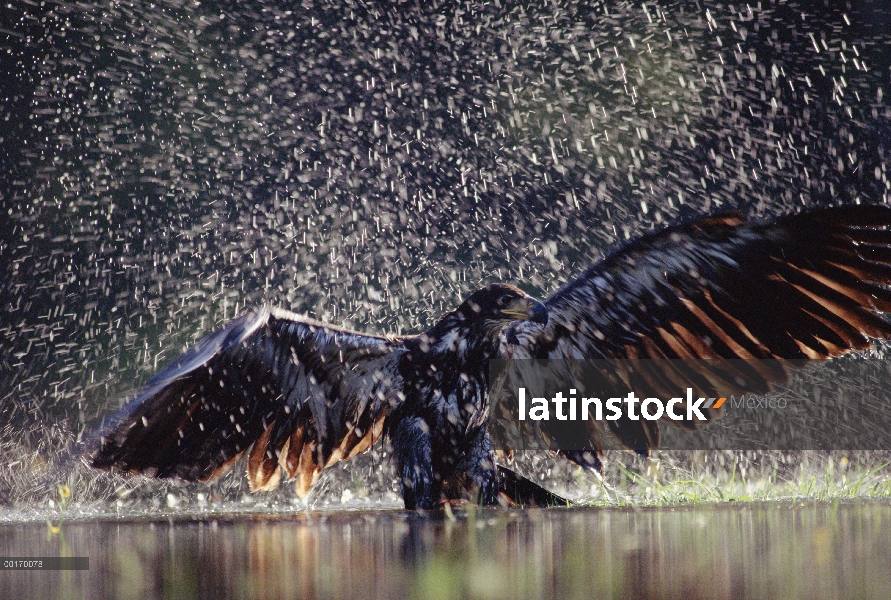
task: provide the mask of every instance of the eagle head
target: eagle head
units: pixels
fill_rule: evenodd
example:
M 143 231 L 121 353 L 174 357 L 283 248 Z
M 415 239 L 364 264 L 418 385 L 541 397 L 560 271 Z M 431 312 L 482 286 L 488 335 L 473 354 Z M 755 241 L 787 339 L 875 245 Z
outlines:
M 548 323 L 548 311 L 544 304 L 515 287 L 504 283 L 496 283 L 485 287 L 475 292 L 455 310 L 466 323 L 478 323 L 488 327 L 505 325 L 518 320 L 527 321 L 543 324 Z
M 510 325 L 519 322 L 532 322 L 546 325 L 548 321 L 548 312 L 546 306 L 517 288 L 507 284 L 497 283 L 476 291 L 459 306 L 445 316 L 430 329 L 417 337 L 422 352 L 455 352 L 465 358 L 474 355 L 478 358 L 488 358 L 499 353 L 496 349 L 505 344 L 505 337 Z

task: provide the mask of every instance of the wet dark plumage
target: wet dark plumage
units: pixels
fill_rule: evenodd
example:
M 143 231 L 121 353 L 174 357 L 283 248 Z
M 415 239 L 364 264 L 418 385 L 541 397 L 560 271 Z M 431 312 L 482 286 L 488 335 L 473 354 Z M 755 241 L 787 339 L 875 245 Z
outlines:
M 260 308 L 231 321 L 154 376 L 136 396 L 104 425 L 88 451 L 92 466 L 191 480 L 212 479 L 246 451 L 250 488 L 260 490 L 275 488 L 283 474 L 296 480 L 297 492 L 304 495 L 325 467 L 361 453 L 383 434 L 391 439 L 406 508 L 434 508 L 444 499 L 467 499 L 492 504 L 502 501 L 553 503 L 560 499 L 496 463 L 487 433 L 489 359 L 500 358 L 826 358 L 869 347 L 871 339 L 891 338 L 891 325 L 878 314 L 891 311 L 891 209 L 883 206 L 847 206 L 788 216 L 766 223 L 749 223 L 739 214 L 716 215 L 634 239 L 539 303 L 514 287 L 497 283 L 476 292 L 424 333 L 392 339 L 349 331 L 275 308 Z M 658 425 L 644 420 L 618 423 L 613 432 L 628 447 L 645 454 L 658 444 Z M 599 468 L 600 442 L 591 428 L 590 452 L 568 453 L 567 457 L 587 467 Z

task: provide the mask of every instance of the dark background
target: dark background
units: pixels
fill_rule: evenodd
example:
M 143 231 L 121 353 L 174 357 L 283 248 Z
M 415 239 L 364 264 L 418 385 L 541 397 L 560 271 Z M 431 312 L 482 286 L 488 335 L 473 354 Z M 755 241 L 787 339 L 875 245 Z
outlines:
M 891 124 L 891 13 L 884 2 L 762 2 L 702 2 L 481 3 L 269 2 L 17 2 L 0 7 L 0 447 L 0 496 L 15 500 L 51 458 L 185 347 L 246 307 L 266 302 L 377 334 L 418 332 L 480 285 L 500 279 L 544 297 L 620 241 L 678 219 L 731 208 L 762 218 L 821 204 L 887 201 Z

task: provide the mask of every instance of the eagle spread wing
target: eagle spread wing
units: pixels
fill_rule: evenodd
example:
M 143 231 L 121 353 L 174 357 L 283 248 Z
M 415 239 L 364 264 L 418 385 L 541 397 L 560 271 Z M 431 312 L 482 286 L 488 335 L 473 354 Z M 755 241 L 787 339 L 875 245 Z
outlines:
M 822 359 L 870 347 L 870 338 L 891 338 L 891 324 L 875 313 L 891 311 L 891 271 L 891 208 L 883 206 L 846 206 L 783 217 L 768 223 L 749 223 L 739 213 L 706 217 L 633 240 L 567 284 L 545 301 L 550 321 L 542 328 L 524 323 L 518 324 L 526 356 L 548 359 L 716 359 Z M 625 445 L 643 454 L 658 444 L 658 428 L 655 422 L 623 418 L 608 425 Z M 749 362 L 765 384 L 784 379 L 783 361 Z M 763 391 L 765 386 L 753 381 L 751 391 Z
M 381 435 L 386 414 L 404 397 L 399 391 L 402 384 L 396 365 L 404 348 L 399 340 L 369 336 L 323 324 L 283 310 L 263 308 L 244 315 L 216 331 L 152 378 L 135 398 L 112 417 L 92 454 L 92 466 L 103 468 L 114 466 L 126 471 L 147 473 L 158 477 L 177 476 L 187 480 L 209 480 L 223 471 L 249 447 L 248 472 L 251 490 L 272 489 L 279 483 L 281 468 L 297 480 L 296 491 L 304 496 L 323 468 L 364 451 Z
M 264 308 L 244 315 L 208 337 L 163 370 L 101 430 L 91 454 L 92 466 L 195 480 L 211 479 L 247 450 L 251 489 L 270 489 L 278 484 L 281 471 L 297 479 L 297 493 L 305 494 L 324 467 L 362 452 L 384 431 L 384 419 L 411 416 L 415 434 L 445 456 L 426 456 L 423 445 L 396 444 L 397 460 L 429 470 L 442 468 L 437 481 L 462 480 L 454 466 L 481 457 L 475 477 L 488 477 L 486 448 L 464 447 L 488 438 L 469 436 L 463 446 L 449 447 L 428 424 L 447 423 L 451 432 L 462 414 L 456 398 L 488 406 L 487 390 L 479 388 L 491 360 L 506 350 L 499 340 L 509 340 L 512 356 L 545 359 L 758 359 L 742 379 L 756 392 L 784 378 L 789 359 L 822 359 L 869 347 L 871 339 L 891 339 L 891 325 L 877 314 L 891 310 L 891 207 L 850 206 L 808 212 L 763 223 L 750 223 L 738 214 L 715 215 L 634 239 L 539 304 L 512 286 L 496 284 L 480 290 L 422 335 L 397 339 L 381 338 L 344 330 L 281 310 Z M 580 448 L 566 455 L 583 466 L 599 467 L 599 425 L 580 422 L 552 431 L 558 447 Z M 659 444 L 656 422 L 623 417 L 607 425 L 624 445 L 643 454 Z M 547 492 L 501 470 L 500 486 L 524 497 L 548 499 Z M 432 488 L 427 480 L 408 469 L 420 489 Z M 434 389 L 445 380 L 467 389 Z M 418 505 L 432 506 L 437 499 L 424 497 Z

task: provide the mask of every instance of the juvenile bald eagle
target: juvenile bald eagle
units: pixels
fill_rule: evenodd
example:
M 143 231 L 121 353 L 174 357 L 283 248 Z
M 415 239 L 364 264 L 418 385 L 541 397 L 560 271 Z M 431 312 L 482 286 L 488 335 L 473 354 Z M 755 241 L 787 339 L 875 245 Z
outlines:
M 848 206 L 814 211 L 754 224 L 735 213 L 699 219 L 633 240 L 540 303 L 512 285 L 496 284 L 480 289 L 422 334 L 388 338 L 350 331 L 276 308 L 258 308 L 226 324 L 159 372 L 97 435 L 89 456 L 93 466 L 188 480 L 208 480 L 220 474 L 245 451 L 251 490 L 268 490 L 278 485 L 282 473 L 295 479 L 298 494 L 306 494 L 324 468 L 361 453 L 383 434 L 390 438 L 406 509 L 431 509 L 444 500 L 473 498 L 486 505 L 499 502 L 499 492 L 516 499 L 549 502 L 548 492 L 496 465 L 487 428 L 490 359 L 520 355 L 541 358 L 827 358 L 870 347 L 870 339 L 891 338 L 891 325 L 877 314 L 891 308 L 891 212 L 886 206 Z M 646 454 L 653 445 L 653 421 L 625 421 L 614 433 L 632 449 Z M 593 452 L 566 454 L 584 466 L 599 468 L 599 444 L 592 440 Z

